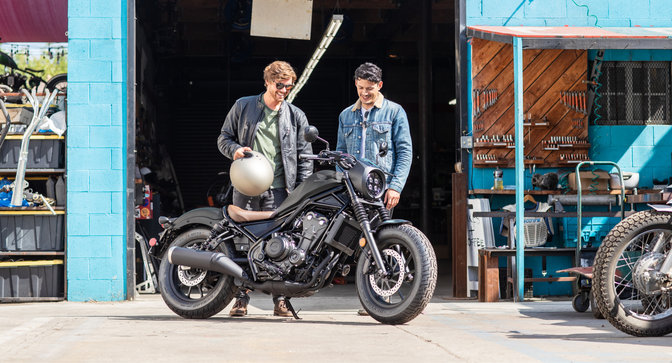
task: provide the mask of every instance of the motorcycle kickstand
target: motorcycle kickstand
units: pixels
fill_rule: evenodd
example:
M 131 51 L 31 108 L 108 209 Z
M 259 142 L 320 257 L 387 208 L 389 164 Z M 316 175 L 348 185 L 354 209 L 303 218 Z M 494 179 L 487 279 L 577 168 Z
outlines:
M 289 298 L 285 298 L 285 303 L 287 307 L 288 310 L 292 313 L 293 317 L 297 320 L 301 320 L 301 319 L 298 315 L 298 314 L 293 307 L 293 306 L 291 303 Z

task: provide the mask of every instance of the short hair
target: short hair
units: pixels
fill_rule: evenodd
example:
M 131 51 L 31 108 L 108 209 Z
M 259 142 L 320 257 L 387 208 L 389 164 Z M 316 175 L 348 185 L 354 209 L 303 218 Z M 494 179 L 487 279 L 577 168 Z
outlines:
M 354 76 L 354 80 L 361 79 L 366 80 L 377 83 L 382 81 L 382 70 L 376 65 L 372 63 L 366 62 L 358 67 L 355 71 Z
M 291 78 L 293 83 L 297 80 L 297 76 L 293 68 L 289 63 L 282 61 L 275 61 L 266 66 L 263 73 L 265 81 L 273 82 L 279 80 Z

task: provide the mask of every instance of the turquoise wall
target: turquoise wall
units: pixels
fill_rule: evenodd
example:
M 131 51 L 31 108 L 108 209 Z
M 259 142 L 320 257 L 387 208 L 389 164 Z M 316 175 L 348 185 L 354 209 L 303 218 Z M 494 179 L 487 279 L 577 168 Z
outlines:
M 466 0 L 467 25 L 552 26 L 586 26 L 617 27 L 650 26 L 663 27 L 672 25 L 672 7 L 669 0 L 525 0 Z
M 647 27 L 672 27 L 672 7 L 667 0 L 647 0 L 641 1 L 619 0 L 485 0 L 473 1 L 469 0 L 467 4 L 467 25 L 550 26 Z M 617 162 L 622 170 L 640 173 L 640 186 L 652 186 L 653 178 L 662 179 L 672 176 L 672 126 L 590 126 L 588 131 L 591 144 L 590 156 L 592 160 L 603 160 Z M 672 61 L 672 50 L 606 50 L 604 61 Z M 470 188 L 477 189 L 489 189 L 493 183 L 493 168 L 471 168 Z M 534 290 L 536 295 L 561 295 L 570 293 L 569 283 L 535 283 Z M 527 257 L 524 266 L 532 269 L 534 277 L 541 277 L 540 259 Z M 548 271 L 571 266 L 572 260 L 549 260 Z M 513 169 L 504 169 L 504 185 L 515 185 L 515 177 Z M 562 233 L 557 237 L 569 240 L 577 237 L 574 229 Z M 493 205 L 504 205 L 513 201 L 508 198 L 493 198 Z M 530 190 L 532 173 L 526 168 L 525 175 L 525 188 Z M 536 173 L 544 173 L 558 169 L 536 169 Z M 595 51 L 589 51 L 589 62 L 594 59 Z M 571 170 L 562 168 L 561 174 Z M 587 227 L 584 221 L 584 232 Z
M 69 39 L 68 82 L 67 181 L 67 300 L 82 301 L 94 300 L 99 301 L 124 300 L 126 293 L 125 181 L 126 77 L 126 0 L 68 0 L 68 35 Z

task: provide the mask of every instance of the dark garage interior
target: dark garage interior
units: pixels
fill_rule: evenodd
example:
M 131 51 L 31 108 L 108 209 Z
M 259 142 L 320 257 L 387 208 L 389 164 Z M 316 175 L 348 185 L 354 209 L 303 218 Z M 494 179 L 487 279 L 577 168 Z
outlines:
M 448 103 L 455 98 L 454 2 L 446 0 L 313 0 L 310 41 L 250 36 L 252 0 L 149 0 L 136 2 L 136 164 L 154 193 L 154 215 L 176 216 L 187 210 L 208 205 L 208 193 L 215 194 L 225 178 L 216 174 L 228 170 L 229 162 L 217 149 L 216 142 L 224 118 L 237 98 L 263 93 L 263 68 L 275 59 L 290 62 L 299 76 L 318 44 L 333 14 L 343 14 L 343 25 L 306 84 L 293 102 L 306 113 L 309 123 L 318 127 L 321 135 L 335 147 L 339 113 L 358 99 L 352 77 L 355 68 L 363 62 L 374 62 L 383 69 L 383 96 L 403 105 L 408 115 L 414 145 L 414 162 L 399 205 L 395 210 L 395 218 L 409 219 L 423 230 L 431 240 L 440 259 L 450 259 L 450 178 L 455 158 L 454 107 Z M 440 263 L 440 268 L 444 274 L 448 272 L 448 265 Z M 423 174 L 422 161 L 428 163 Z

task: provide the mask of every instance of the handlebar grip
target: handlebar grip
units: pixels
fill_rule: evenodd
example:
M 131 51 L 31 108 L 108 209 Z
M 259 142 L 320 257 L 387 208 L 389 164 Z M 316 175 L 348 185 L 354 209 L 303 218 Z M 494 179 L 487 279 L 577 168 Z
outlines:
M 299 159 L 312 159 L 317 157 L 317 155 L 311 154 L 300 154 L 299 157 Z

